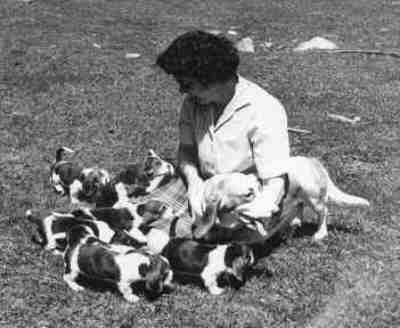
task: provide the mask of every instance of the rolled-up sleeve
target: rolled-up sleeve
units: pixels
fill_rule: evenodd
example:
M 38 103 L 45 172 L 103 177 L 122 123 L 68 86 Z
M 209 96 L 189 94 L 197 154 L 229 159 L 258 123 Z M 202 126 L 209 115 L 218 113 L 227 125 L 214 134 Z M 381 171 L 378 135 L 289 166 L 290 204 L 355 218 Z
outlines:
M 287 116 L 282 104 L 275 97 L 270 97 L 267 102 L 257 104 L 254 109 L 254 115 L 253 128 L 250 134 L 250 141 L 252 149 L 252 154 L 256 167 L 258 175 L 260 179 L 266 179 L 270 178 L 269 174 L 268 165 L 274 161 L 288 158 L 290 153 L 289 148 L 289 140 L 287 128 Z
M 190 100 L 186 97 L 181 107 L 179 123 L 179 143 L 180 147 L 191 147 L 195 146 L 194 124 L 193 119 L 193 106 Z

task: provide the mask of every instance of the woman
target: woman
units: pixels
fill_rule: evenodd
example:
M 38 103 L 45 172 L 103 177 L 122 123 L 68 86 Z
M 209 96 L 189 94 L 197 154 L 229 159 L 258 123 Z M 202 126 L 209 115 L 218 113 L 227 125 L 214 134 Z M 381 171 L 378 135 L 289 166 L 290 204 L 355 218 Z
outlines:
M 285 110 L 279 101 L 257 85 L 238 75 L 239 55 L 232 42 L 223 36 L 218 36 L 201 31 L 192 31 L 179 36 L 157 59 L 157 65 L 175 78 L 182 93 L 186 94 L 182 106 L 180 116 L 180 141 L 178 159 L 180 168 L 187 182 L 189 203 L 194 217 L 201 216 L 204 212 L 199 197 L 203 187 L 204 180 L 216 174 L 232 172 L 254 173 L 258 176 L 263 186 L 260 196 L 250 203 L 239 206 L 238 211 L 247 216 L 257 218 L 269 217 L 278 210 L 277 206 L 283 193 L 284 182 L 280 177 L 268 177 L 267 166 L 272 161 L 289 157 L 289 143 L 287 129 L 287 118 Z

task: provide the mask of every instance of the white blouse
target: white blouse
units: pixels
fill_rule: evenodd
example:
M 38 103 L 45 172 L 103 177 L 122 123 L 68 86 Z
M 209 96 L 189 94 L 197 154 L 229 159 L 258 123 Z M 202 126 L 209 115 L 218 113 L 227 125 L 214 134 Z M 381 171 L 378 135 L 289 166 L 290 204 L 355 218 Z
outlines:
M 261 179 L 268 179 L 267 166 L 272 161 L 289 158 L 289 139 L 287 129 L 287 116 L 285 110 L 280 102 L 266 91 L 256 84 L 244 78 L 239 76 L 234 96 L 224 109 L 217 122 L 214 122 L 214 105 L 197 105 L 190 96 L 186 97 L 181 108 L 180 119 L 180 146 L 194 146 L 197 150 L 200 173 L 204 178 L 208 178 L 216 174 L 234 172 L 255 173 Z

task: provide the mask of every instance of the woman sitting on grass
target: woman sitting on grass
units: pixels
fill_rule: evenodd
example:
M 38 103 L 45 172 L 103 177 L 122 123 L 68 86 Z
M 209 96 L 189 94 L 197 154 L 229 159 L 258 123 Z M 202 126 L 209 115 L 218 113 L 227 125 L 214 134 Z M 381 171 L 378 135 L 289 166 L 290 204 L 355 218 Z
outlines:
M 223 36 L 218 36 L 201 31 L 192 31 L 180 36 L 162 53 L 158 56 L 156 64 L 168 74 L 173 76 L 179 85 L 180 90 L 185 96 L 180 113 L 180 141 L 178 158 L 179 166 L 187 183 L 187 194 L 193 217 L 202 216 L 205 210 L 200 201 L 204 180 L 221 173 L 239 172 L 256 174 L 262 183 L 263 187 L 261 194 L 251 202 L 240 206 L 237 211 L 247 216 L 255 218 L 269 218 L 281 199 L 285 183 L 281 177 L 269 178 L 266 171 L 268 164 L 272 161 L 289 157 L 289 145 L 286 113 L 280 102 L 258 85 L 238 75 L 239 55 L 232 42 Z

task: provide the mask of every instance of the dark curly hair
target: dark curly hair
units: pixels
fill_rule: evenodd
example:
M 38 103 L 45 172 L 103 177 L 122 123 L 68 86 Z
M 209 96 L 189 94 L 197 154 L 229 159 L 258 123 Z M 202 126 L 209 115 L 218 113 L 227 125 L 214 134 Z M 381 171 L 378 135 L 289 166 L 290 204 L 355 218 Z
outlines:
M 192 78 L 204 85 L 208 86 L 218 82 L 224 82 L 236 76 L 239 63 L 239 56 L 238 51 L 230 40 L 221 35 L 216 35 L 202 31 L 197 30 L 185 33 L 174 40 L 168 48 L 158 56 L 156 64 L 164 70 L 167 74 L 171 74 L 176 78 L 183 77 Z

